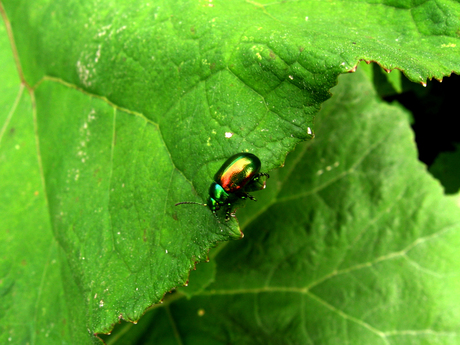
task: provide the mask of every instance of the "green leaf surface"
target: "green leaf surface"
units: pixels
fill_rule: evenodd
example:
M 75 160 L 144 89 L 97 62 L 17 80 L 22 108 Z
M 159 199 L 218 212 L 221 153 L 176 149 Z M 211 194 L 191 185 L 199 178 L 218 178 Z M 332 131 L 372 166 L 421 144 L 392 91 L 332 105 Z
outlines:
M 373 81 L 373 85 L 380 97 L 385 97 L 394 95 L 399 94 L 403 92 L 403 81 L 406 80 L 398 70 L 391 71 L 391 73 L 387 72 L 377 65 L 375 64 L 361 64 L 360 67 L 368 77 L 369 79 Z M 407 82 L 408 84 L 417 86 L 416 84 Z
M 287 157 L 286 166 L 270 179 L 270 187 L 277 192 L 260 196 L 264 209 L 257 214 L 243 212 L 245 240 L 229 243 L 215 255 L 216 269 L 215 282 L 189 300 L 176 300 L 164 308 L 164 312 L 156 310 L 141 320 L 139 327 L 148 330 L 140 342 L 128 336 L 118 338 L 121 344 L 131 338 L 132 344 L 344 344 L 458 344 L 460 335 L 460 275 L 459 271 L 460 217 L 458 206 L 444 196 L 440 187 L 419 161 L 407 117 L 400 109 L 377 100 L 369 82 L 359 73 L 340 78 L 339 86 L 333 90 L 334 97 L 326 103 L 318 117 L 317 138 L 308 145 L 303 144 Z M 167 324 L 171 330 L 165 332 L 158 324 Z
M 261 158 L 264 172 L 282 165 L 286 155 L 298 143 L 314 136 L 314 118 L 340 73 L 354 71 L 360 60 L 377 61 L 384 69 L 398 69 L 418 83 L 459 71 L 459 3 L 454 1 L 400 2 L 272 2 L 267 4 L 245 1 L 116 2 L 107 0 L 97 2 L 1 0 L 0 9 L 5 25 L 0 28 L 1 95 L 0 100 L 0 252 L 0 343 L 98 343 L 95 333 L 108 332 L 119 319 L 137 320 L 149 306 L 159 302 L 167 291 L 186 283 L 190 269 L 207 257 L 209 248 L 220 242 L 242 237 L 236 218 L 228 223 L 216 219 L 207 208 L 192 205 L 172 206 L 181 200 L 204 202 L 212 176 L 229 155 L 243 151 L 254 152 Z M 211 267 L 186 294 L 192 296 L 228 282 Z M 368 127 L 365 123 L 347 130 L 349 136 L 358 137 Z M 273 186 L 259 195 L 278 196 L 278 183 L 269 181 Z M 341 166 L 356 160 L 353 146 Z M 314 178 L 319 170 L 305 170 L 304 182 Z M 264 211 L 247 205 L 254 219 Z M 344 214 L 333 220 L 334 226 L 351 218 Z M 153 313 L 174 316 L 165 308 Z M 356 122 L 353 112 L 343 124 Z M 359 188 L 370 189 L 372 178 Z M 314 156 L 317 165 L 324 163 L 321 156 Z M 322 140 L 325 151 L 331 145 Z M 253 244 L 245 240 L 240 246 Z

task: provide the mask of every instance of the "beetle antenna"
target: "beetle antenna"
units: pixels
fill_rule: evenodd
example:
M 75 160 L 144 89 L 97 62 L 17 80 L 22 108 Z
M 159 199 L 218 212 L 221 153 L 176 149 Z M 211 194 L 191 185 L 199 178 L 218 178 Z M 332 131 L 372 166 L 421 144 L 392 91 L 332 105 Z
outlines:
M 204 204 L 196 202 L 184 201 L 186 202 L 180 202 L 175 204 L 175 206 L 177 206 L 183 204 L 195 204 L 205 206 L 207 206 L 207 204 Z

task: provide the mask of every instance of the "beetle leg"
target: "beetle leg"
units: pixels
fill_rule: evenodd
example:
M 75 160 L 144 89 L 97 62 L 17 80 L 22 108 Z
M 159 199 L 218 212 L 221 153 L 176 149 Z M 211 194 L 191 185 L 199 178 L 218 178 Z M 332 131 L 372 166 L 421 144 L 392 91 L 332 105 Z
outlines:
M 245 191 L 242 197 L 243 199 L 248 198 L 251 200 L 256 201 L 256 198 L 246 192 Z
M 225 221 L 228 222 L 230 220 L 231 210 L 231 205 L 228 205 L 228 207 L 226 211 Z
M 247 197 L 252 200 L 255 201 L 257 201 L 256 198 L 251 195 L 246 193 L 246 197 Z
M 268 173 L 259 173 L 252 179 L 254 180 L 258 179 L 260 177 L 264 176 L 268 178 L 270 177 Z
M 239 196 L 239 198 L 244 199 L 248 198 L 254 201 L 257 201 L 256 198 L 249 194 L 245 192 L 243 192 L 237 196 Z

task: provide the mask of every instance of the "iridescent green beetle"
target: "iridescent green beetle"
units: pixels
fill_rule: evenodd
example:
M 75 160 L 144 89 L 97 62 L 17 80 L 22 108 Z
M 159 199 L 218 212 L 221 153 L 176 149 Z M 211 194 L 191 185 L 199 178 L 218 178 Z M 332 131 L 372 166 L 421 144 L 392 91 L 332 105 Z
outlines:
M 251 153 L 238 153 L 228 158 L 214 176 L 214 181 L 210 186 L 209 191 L 209 195 L 207 204 L 203 204 L 194 202 L 182 202 L 175 204 L 176 206 L 182 204 L 197 204 L 209 207 L 212 212 L 216 215 L 216 211 L 222 207 L 226 207 L 226 221 L 230 220 L 230 215 L 232 211 L 233 205 L 238 199 L 243 199 L 248 198 L 255 201 L 257 200 L 247 193 L 264 189 L 266 186 L 266 180 L 270 176 L 266 173 L 260 173 L 261 163 L 258 157 Z

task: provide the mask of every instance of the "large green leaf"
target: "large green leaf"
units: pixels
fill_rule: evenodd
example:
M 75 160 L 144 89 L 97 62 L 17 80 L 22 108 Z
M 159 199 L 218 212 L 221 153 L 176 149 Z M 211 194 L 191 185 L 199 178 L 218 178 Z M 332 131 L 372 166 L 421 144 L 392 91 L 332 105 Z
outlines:
M 248 1 L 116 2 L 107 0 L 98 2 L 9 0 L 0 2 L 0 10 L 5 23 L 0 32 L 1 90 L 0 107 L 0 198 L 1 216 L 0 297 L 0 343 L 97 343 L 94 333 L 107 332 L 118 319 L 137 320 L 148 307 L 162 299 L 164 293 L 187 281 L 188 273 L 216 242 L 241 237 L 237 221 L 220 222 L 204 207 L 186 205 L 175 209 L 175 201 L 204 201 L 212 175 L 229 155 L 241 151 L 255 152 L 262 160 L 264 172 L 283 164 L 285 155 L 298 143 L 313 136 L 313 119 L 340 73 L 354 70 L 360 59 L 376 61 L 387 69 L 401 69 L 411 80 L 423 83 L 429 78 L 439 78 L 460 70 L 458 59 L 459 3 L 451 1 L 429 1 L 418 4 L 392 1 L 380 4 L 360 2 L 280 2 L 265 5 Z M 212 269 L 201 278 L 202 284 L 189 294 L 200 293 L 213 279 L 217 285 L 228 282 Z M 354 137 L 364 135 L 361 127 L 353 127 L 348 133 Z M 275 182 L 270 189 L 259 195 L 279 192 Z M 346 215 L 333 220 L 346 226 Z M 355 157 L 351 149 L 345 159 L 351 161 Z M 301 180 L 307 181 L 315 176 L 315 171 Z M 363 189 L 377 183 L 370 179 Z M 346 121 L 355 121 L 353 112 Z M 315 156 L 318 165 L 324 157 Z M 323 141 L 323 150 L 331 145 Z M 252 246 L 247 240 L 241 246 Z
M 399 107 L 386 105 L 375 98 L 369 82 L 360 72 L 339 79 L 339 84 L 318 116 L 317 137 L 310 145 L 301 145 L 287 157 L 285 169 L 280 169 L 270 180 L 272 192 L 261 195 L 262 208 L 258 213 L 244 212 L 242 217 L 246 236 L 243 241 L 229 243 L 211 255 L 216 265 L 214 282 L 208 283 L 190 299 L 178 299 L 189 288 L 181 288 L 166 308 L 160 308 L 148 313 L 138 326 L 123 325 L 113 336 L 119 344 L 139 343 L 146 344 L 173 344 L 177 336 L 183 344 L 458 344 L 460 324 L 460 252 L 460 214 L 458 206 L 444 196 L 439 185 L 419 162 L 407 116 Z M 191 287 L 203 278 L 191 274 Z M 119 333 L 127 328 L 134 330 L 124 336 Z M 205 268 L 208 264 L 199 264 L 196 273 Z

